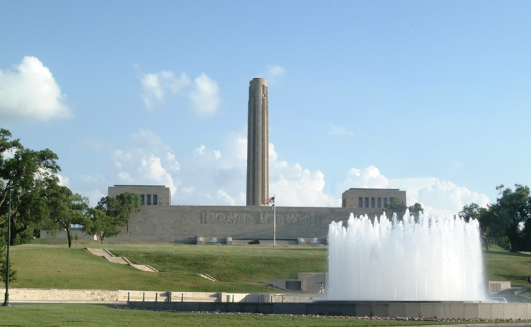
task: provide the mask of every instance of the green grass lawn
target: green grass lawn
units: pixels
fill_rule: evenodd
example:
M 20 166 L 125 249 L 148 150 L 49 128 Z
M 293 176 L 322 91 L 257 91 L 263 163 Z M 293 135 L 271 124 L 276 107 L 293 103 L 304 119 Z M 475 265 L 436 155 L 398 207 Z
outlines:
M 498 246 L 491 246 L 489 251 L 484 251 L 484 259 L 488 281 L 511 281 L 511 285 L 515 287 L 518 286 L 527 286 L 527 276 L 531 276 L 531 253 L 525 252 L 510 252 Z
M 69 249 L 64 240 L 48 239 L 39 239 L 35 243 L 12 247 L 11 257 L 18 274 L 18 280 L 10 285 L 14 287 L 39 288 L 137 290 L 228 292 L 277 292 L 278 290 L 264 286 L 272 278 L 296 278 L 299 272 L 327 272 L 327 247 L 295 246 L 280 247 L 258 246 L 203 246 L 167 243 L 101 243 L 92 241 L 78 241 Z M 511 281 L 513 286 L 526 286 L 526 276 L 531 275 L 531 253 L 512 253 L 494 245 L 490 251 L 484 251 L 487 280 Z M 160 273 L 143 272 L 124 265 L 114 264 L 87 252 L 83 247 L 106 248 L 117 255 L 124 256 L 138 264 L 148 264 L 158 269 Z M 216 278 L 219 282 L 213 282 L 195 275 L 197 273 L 206 273 Z
M 282 247 L 224 246 L 203 246 L 179 244 L 149 243 L 101 243 L 89 241 L 79 241 L 69 249 L 63 240 L 43 239 L 34 243 L 12 247 L 11 258 L 18 275 L 18 281 L 11 283 L 12 287 L 41 288 L 146 290 L 173 291 L 238 292 L 266 293 L 279 291 L 263 285 L 269 283 L 270 278 L 296 278 L 298 272 L 325 272 L 327 249 L 300 246 Z M 135 264 L 148 264 L 156 268 L 160 273 L 143 272 L 124 265 L 115 264 L 93 255 L 84 249 L 85 247 L 100 248 L 107 248 L 116 255 L 125 256 Z M 206 273 L 216 278 L 219 282 L 213 282 L 195 275 L 197 273 Z
M 402 326 L 437 324 L 436 322 L 420 321 L 407 321 L 373 320 L 334 318 L 276 316 L 260 315 L 212 314 L 165 312 L 116 309 L 110 306 L 100 305 L 57 305 L 20 305 L 7 308 L 0 306 L 0 326 L 92 326 L 96 327 L 107 326 L 212 326 L 248 327 L 257 326 L 263 327 L 294 326 Z M 448 322 L 438 322 L 438 324 L 451 324 Z

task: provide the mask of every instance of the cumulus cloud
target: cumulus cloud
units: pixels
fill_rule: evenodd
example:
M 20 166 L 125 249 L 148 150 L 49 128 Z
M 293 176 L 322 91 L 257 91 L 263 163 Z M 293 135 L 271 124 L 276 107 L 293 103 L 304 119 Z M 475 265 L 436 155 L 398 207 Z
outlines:
M 371 165 L 371 166 L 362 169 L 352 168 L 347 172 L 345 180 L 341 182 L 336 184 L 336 193 L 339 194 L 350 188 L 386 188 L 389 184 L 389 180 L 383 175 L 382 175 L 377 167 Z
M 194 157 L 195 156 L 203 155 L 205 154 L 204 151 L 206 147 L 204 146 L 206 145 L 201 145 L 201 146 L 193 150 Z
M 0 119 L 7 121 L 25 121 L 34 120 L 47 121 L 51 119 L 61 119 L 73 117 L 72 111 L 64 102 L 66 95 L 62 94 L 60 87 L 56 82 L 51 72 L 37 57 L 25 56 L 22 60 L 19 65 L 14 66 L 12 70 L 0 70 Z
M 112 153 L 109 164 L 106 168 L 106 177 L 113 185 L 117 179 L 122 183 L 129 184 L 147 184 L 166 185 L 174 193 L 177 189 L 177 184 L 169 171 L 179 171 L 180 165 L 167 145 L 155 134 L 151 131 L 146 129 L 140 129 L 139 133 L 131 135 L 130 140 L 131 142 L 126 149 L 115 149 Z
M 102 197 L 106 196 L 108 194 L 104 194 L 100 189 L 92 189 L 81 194 L 89 199 L 89 206 L 94 207 L 95 207 Z M 107 193 L 107 192 L 108 191 L 104 192 Z
M 382 174 L 377 167 L 372 166 L 362 169 L 353 168 L 349 170 L 344 181 L 336 185 L 336 195 L 350 188 L 398 188 L 406 191 L 407 197 L 407 204 L 412 205 L 417 202 L 422 204 L 425 209 L 425 213 L 429 214 L 449 216 L 455 214 L 461 210 L 465 204 L 469 204 L 473 202 L 484 207 L 490 201 L 486 195 L 471 191 L 464 187 L 456 185 L 449 181 L 442 181 L 435 177 L 427 178 L 409 178 L 389 179 Z
M 303 169 L 301 165 L 297 163 L 293 164 L 277 159 L 278 155 L 274 149 L 274 146 L 271 142 L 269 146 L 270 158 L 270 193 L 274 194 L 278 205 L 289 206 L 306 206 L 319 207 L 340 206 L 340 200 L 324 193 L 325 182 L 323 173 L 319 170 L 311 171 L 307 169 Z
M 190 84 L 190 79 L 186 73 L 181 73 L 179 77 L 176 77 L 174 73 L 167 71 L 160 71 L 162 72 L 145 74 L 139 72 L 138 76 L 143 87 L 144 92 L 141 96 L 147 109 L 151 112 L 154 108 L 156 103 L 163 103 L 166 91 L 169 91 L 175 94 L 179 93 L 184 88 Z
M 264 71 L 257 75 L 264 78 L 269 82 L 267 83 L 274 83 L 276 82 L 284 76 L 286 72 L 285 68 L 279 65 L 267 65 Z
M 191 108 L 195 111 L 200 115 L 205 116 L 209 116 L 214 114 L 221 103 L 221 99 L 219 95 L 219 88 L 216 81 L 211 79 L 204 73 L 197 77 L 194 82 L 195 84 L 194 90 L 190 92 L 189 96 L 191 103 Z
M 137 75 L 143 87 L 143 93 L 140 95 L 148 111 L 153 111 L 156 105 L 164 103 L 166 95 L 169 91 L 173 94 L 188 98 L 190 102 L 190 108 L 196 112 L 199 116 L 205 117 L 214 115 L 222 101 L 219 95 L 219 87 L 216 81 L 210 78 L 204 73 L 195 78 L 192 84 L 189 76 L 185 73 L 180 73 L 178 77 L 173 72 L 164 70 L 157 73 L 144 73 L 139 70 L 138 65 L 134 65 L 137 67 Z
M 70 182 L 68 177 L 64 176 L 63 176 L 60 174 L 56 174 L 57 177 L 59 181 L 58 182 L 59 185 L 68 187 L 70 186 Z
M 200 144 L 192 151 L 178 155 L 170 148 L 151 130 L 141 130 L 130 137 L 130 144 L 112 152 L 104 165 L 102 177 L 86 178 L 86 183 L 92 185 L 90 190 L 102 190 L 109 185 L 118 184 L 156 184 L 169 186 L 172 193 L 172 205 L 245 205 L 246 199 L 247 139 L 240 134 L 230 134 L 224 140 L 220 150 L 215 150 L 204 144 Z M 486 195 L 471 191 L 465 187 L 433 177 L 429 178 L 389 178 L 373 165 L 363 168 L 352 168 L 347 171 L 343 180 L 335 185 L 335 194 L 328 194 L 325 190 L 326 180 L 324 174 L 318 170 L 309 170 L 301 164 L 286 162 L 275 150 L 274 144 L 270 143 L 269 148 L 270 174 L 270 195 L 275 194 L 278 206 L 337 207 L 341 206 L 341 193 L 350 188 L 398 188 L 407 192 L 407 204 L 421 203 L 428 214 L 445 215 L 452 215 L 461 210 L 464 205 L 474 202 L 482 206 L 490 202 Z M 96 198 L 95 191 L 89 197 Z
M 232 206 L 236 203 L 234 199 L 226 192 L 222 189 L 219 189 L 217 192 L 217 198 L 222 200 L 223 201 L 227 204 Z

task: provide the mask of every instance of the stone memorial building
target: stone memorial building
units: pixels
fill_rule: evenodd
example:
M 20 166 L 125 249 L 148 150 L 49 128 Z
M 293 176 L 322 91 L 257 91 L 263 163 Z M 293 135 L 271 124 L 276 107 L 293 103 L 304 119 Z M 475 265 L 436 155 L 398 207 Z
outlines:
M 143 204 L 140 212 L 132 214 L 128 226 L 119 236 L 110 238 L 111 241 L 150 242 L 177 242 L 194 243 L 203 238 L 228 240 L 232 238 L 251 239 L 273 239 L 273 211 L 265 203 L 269 197 L 268 124 L 268 88 L 266 79 L 256 78 L 249 83 L 248 120 L 247 183 L 246 206 L 191 206 L 171 205 L 171 193 L 169 188 L 159 185 L 117 185 L 109 187 L 108 196 L 115 196 L 124 192 L 132 192 L 140 195 Z M 351 213 L 358 216 L 368 214 L 371 218 L 383 213 L 385 206 L 393 196 L 406 203 L 406 192 L 395 189 L 365 189 L 353 188 L 344 192 L 342 198 L 342 207 L 276 207 L 276 239 L 297 239 L 301 238 L 326 239 L 329 225 L 332 221 L 347 221 Z

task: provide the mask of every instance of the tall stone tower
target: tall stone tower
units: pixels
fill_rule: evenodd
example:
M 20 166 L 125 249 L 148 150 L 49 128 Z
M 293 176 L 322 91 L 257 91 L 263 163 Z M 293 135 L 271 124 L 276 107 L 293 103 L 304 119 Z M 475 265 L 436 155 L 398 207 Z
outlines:
M 268 139 L 268 90 L 267 81 L 262 78 L 255 78 L 250 82 L 249 91 L 248 114 L 248 138 L 247 161 L 247 183 L 246 206 L 263 206 L 269 196 L 269 162 Z

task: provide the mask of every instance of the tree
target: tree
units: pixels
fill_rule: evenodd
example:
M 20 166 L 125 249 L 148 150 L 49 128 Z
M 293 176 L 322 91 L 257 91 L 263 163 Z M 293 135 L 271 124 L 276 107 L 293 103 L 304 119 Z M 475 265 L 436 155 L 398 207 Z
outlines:
M 402 201 L 401 201 L 397 198 L 391 197 L 390 199 L 390 203 L 385 205 L 384 204 L 385 209 L 396 213 L 400 220 L 403 216 L 404 215 L 407 208 L 406 204 Z
M 17 235 L 39 225 L 49 214 L 46 202 L 46 189 L 53 184 L 57 184 L 58 180 L 55 174 L 61 169 L 56 162 L 58 158 L 56 154 L 48 149 L 36 151 L 22 147 L 19 140 L 10 141 L 11 134 L 8 130 L 0 129 L 0 177 L 5 183 L 0 195 L 0 216 L 4 217 L 7 210 L 7 201 L 8 195 L 11 190 L 11 208 L 12 212 L 11 219 L 11 236 L 10 245 L 16 245 Z M 5 224 L 5 218 L 0 221 L 0 225 Z
M 7 250 L 6 243 L 4 239 L 0 239 L 0 280 L 4 283 L 6 282 L 7 278 Z M 13 264 L 10 259 L 9 270 L 9 280 L 10 282 L 15 281 L 17 280 L 16 271 L 12 269 L 13 265 Z
M 140 196 L 133 193 L 126 192 L 119 195 L 115 198 L 110 196 L 104 197 L 99 201 L 95 209 L 89 209 L 90 214 L 84 225 L 83 231 L 88 234 L 93 235 L 97 235 L 102 243 L 105 238 L 119 235 L 121 231 L 120 228 L 126 226 L 129 221 L 130 214 L 134 212 L 139 212 L 141 208 Z
M 487 251 L 489 251 L 489 244 L 491 240 L 494 236 L 498 236 L 498 229 L 492 229 L 493 225 L 493 217 L 492 212 L 489 212 L 487 208 L 480 207 L 477 203 L 472 203 L 469 205 L 465 205 L 462 210 L 457 215 L 462 218 L 468 223 L 471 219 L 476 219 L 479 221 L 481 230 L 481 237 L 485 245 Z
M 97 236 L 102 244 L 104 240 L 107 237 L 118 235 L 120 231 L 116 228 L 112 221 L 112 217 L 107 216 L 104 211 L 98 209 L 90 208 L 88 210 L 88 215 L 85 219 L 83 225 L 82 230 L 85 234 Z
M 74 194 L 68 187 L 56 185 L 49 188 L 48 206 L 50 211 L 49 219 L 43 228 L 51 231 L 53 236 L 58 230 L 66 230 L 70 249 L 72 241 L 71 228 L 71 224 L 83 224 L 85 221 L 85 217 L 88 213 L 88 199 L 83 197 L 79 194 Z
M 418 219 L 420 215 L 420 213 L 424 213 L 424 209 L 423 209 L 421 204 L 420 203 L 416 203 L 412 206 L 411 206 L 408 208 L 411 215 Z
M 513 252 L 517 251 L 517 246 L 522 232 L 521 230 L 525 225 L 527 221 L 531 216 L 531 209 L 529 204 L 530 200 L 530 188 L 526 186 L 515 184 L 515 189 L 514 191 L 501 185 L 495 188 L 499 191 L 500 198 L 497 198 L 497 202 L 489 207 L 489 214 L 485 214 L 485 224 L 491 231 L 495 229 L 499 230 L 505 236 L 508 238 L 510 245 L 510 251 Z

